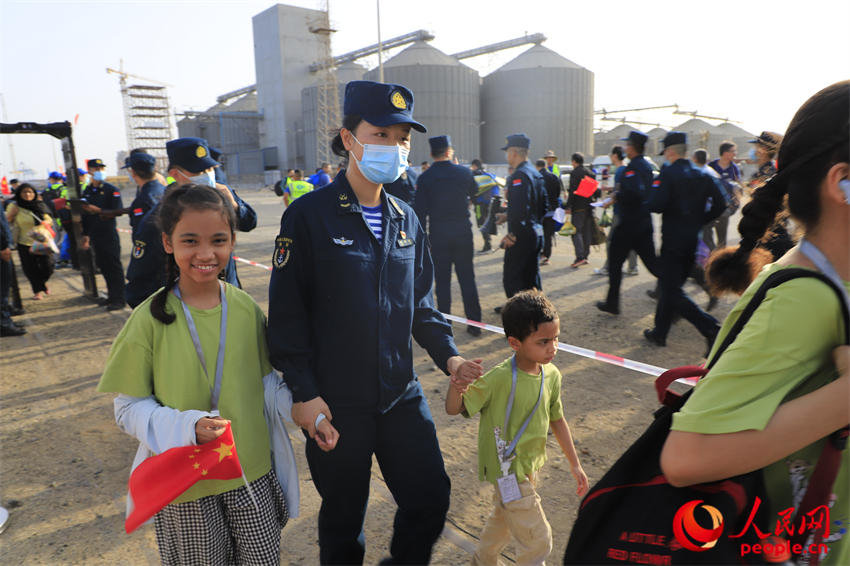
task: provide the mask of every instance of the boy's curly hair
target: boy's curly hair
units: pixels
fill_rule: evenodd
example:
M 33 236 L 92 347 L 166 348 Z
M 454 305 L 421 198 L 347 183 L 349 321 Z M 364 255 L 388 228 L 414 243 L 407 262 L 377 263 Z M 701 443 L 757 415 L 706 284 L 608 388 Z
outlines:
M 517 293 L 507 301 L 502 310 L 502 323 L 507 337 L 513 337 L 521 341 L 537 330 L 540 324 L 553 321 L 559 318 L 557 310 L 541 291 L 533 289 Z

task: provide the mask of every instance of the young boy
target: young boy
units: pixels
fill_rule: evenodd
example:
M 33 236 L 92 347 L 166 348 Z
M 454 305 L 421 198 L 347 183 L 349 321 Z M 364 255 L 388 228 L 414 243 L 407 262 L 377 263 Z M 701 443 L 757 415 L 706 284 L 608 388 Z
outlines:
M 446 410 L 451 416 L 460 413 L 467 417 L 481 411 L 478 440 L 480 480 L 494 483 L 494 508 L 482 533 L 478 550 L 471 561 L 473 565 L 496 565 L 498 557 L 512 535 L 518 543 L 517 564 L 542 564 L 552 550 L 552 533 L 536 491 L 537 473 L 546 460 L 547 430 L 551 428 L 569 463 L 577 485 L 577 495 L 582 496 L 588 491 L 588 479 L 579 462 L 560 400 L 561 373 L 551 362 L 556 354 L 560 325 L 557 310 L 540 291 L 531 290 L 518 293 L 508 300 L 501 312 L 506 336 L 515 355 L 465 387 L 460 380 L 453 378 L 446 399 Z

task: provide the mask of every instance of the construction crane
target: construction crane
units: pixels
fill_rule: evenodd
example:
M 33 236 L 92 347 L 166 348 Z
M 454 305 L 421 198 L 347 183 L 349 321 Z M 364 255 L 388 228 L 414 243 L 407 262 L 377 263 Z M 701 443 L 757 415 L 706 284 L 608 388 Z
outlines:
M 158 169 L 164 170 L 168 162 L 165 143 L 175 137 L 172 122 L 172 111 L 166 88 L 172 86 L 166 83 L 126 72 L 121 58 L 119 69 L 106 68 L 106 72 L 119 75 L 125 122 L 128 149 L 142 149 L 156 158 Z M 127 85 L 128 77 L 155 84 L 156 85 Z

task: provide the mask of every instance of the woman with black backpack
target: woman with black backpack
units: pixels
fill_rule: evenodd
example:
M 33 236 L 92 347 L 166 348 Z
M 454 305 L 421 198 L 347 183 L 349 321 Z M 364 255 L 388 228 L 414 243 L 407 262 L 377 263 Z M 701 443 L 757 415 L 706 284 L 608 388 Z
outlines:
M 753 194 L 753 199 L 744 209 L 739 228 L 742 238 L 740 246 L 716 251 L 705 269 L 715 292 L 744 293 L 724 323 L 712 349 L 716 350 L 762 284 L 771 274 L 794 267 L 820 272 L 837 286 L 839 293 L 812 277 L 799 277 L 770 289 L 738 335 L 699 383 L 681 410 L 673 416 L 672 427 L 661 454 L 661 467 L 670 485 L 685 486 L 720 480 L 763 469 L 767 506 L 772 534 L 782 515 L 793 519 L 792 530 L 807 525 L 805 516 L 795 515 L 819 489 L 828 501 L 829 534 L 805 535 L 801 553 L 809 564 L 850 564 L 850 536 L 846 535 L 850 518 L 849 460 L 847 450 L 840 454 L 837 476 L 812 475 L 822 462 L 821 451 L 832 433 L 850 424 L 850 379 L 848 361 L 841 294 L 847 302 L 850 278 L 850 80 L 831 85 L 814 95 L 798 110 L 779 149 L 777 174 Z M 785 196 L 791 214 L 805 229 L 805 238 L 776 262 L 762 267 L 773 258 L 758 244 L 784 205 Z M 826 544 L 811 548 L 811 543 Z

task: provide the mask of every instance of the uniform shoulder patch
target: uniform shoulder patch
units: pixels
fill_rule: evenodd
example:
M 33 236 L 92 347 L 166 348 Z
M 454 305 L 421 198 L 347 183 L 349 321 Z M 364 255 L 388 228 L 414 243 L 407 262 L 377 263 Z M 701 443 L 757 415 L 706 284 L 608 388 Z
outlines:
M 522 184 L 522 179 L 520 178 L 514 178 L 512 182 L 512 186 L 518 186 Z
M 403 216 L 406 214 L 404 212 L 396 200 L 396 199 L 390 196 L 389 199 L 390 204 L 394 207 L 398 214 L 399 214 Z
M 135 259 L 140 259 L 144 256 L 146 244 L 146 242 L 139 240 L 134 240 L 134 246 L 132 256 Z
M 287 265 L 291 258 L 293 245 L 293 242 L 292 238 L 282 236 L 278 236 L 275 241 L 275 250 L 273 256 L 272 263 L 275 269 L 281 269 Z

